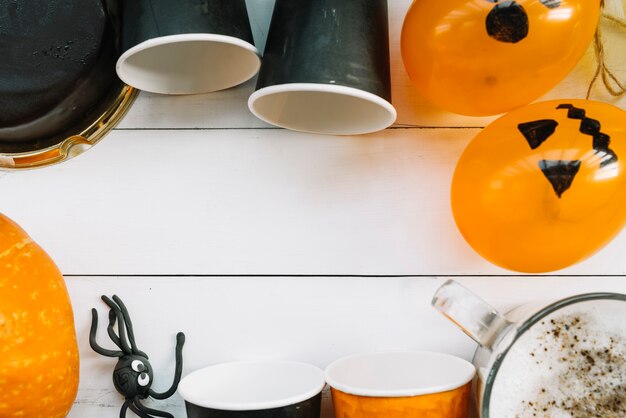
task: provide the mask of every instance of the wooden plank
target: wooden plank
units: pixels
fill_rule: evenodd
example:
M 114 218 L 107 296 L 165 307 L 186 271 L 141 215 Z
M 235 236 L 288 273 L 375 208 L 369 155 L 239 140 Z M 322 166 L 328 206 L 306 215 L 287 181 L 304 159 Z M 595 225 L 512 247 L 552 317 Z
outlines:
M 129 113 L 119 126 L 124 129 L 147 128 L 252 128 L 270 126 L 257 119 L 247 110 L 247 99 L 254 90 L 255 81 L 253 80 L 239 87 L 209 94 L 186 96 L 167 96 L 142 93 Z M 412 0 L 389 0 L 390 35 L 390 58 L 392 73 L 392 87 L 393 103 L 398 112 L 397 126 L 437 126 L 450 127 L 463 126 L 482 127 L 495 118 L 476 118 L 457 115 L 435 108 L 422 98 L 410 82 L 403 65 L 400 53 L 400 34 L 403 20 Z M 566 79 L 540 100 L 563 98 L 580 98 L 584 96 L 595 71 L 594 51 L 590 48 L 579 64 Z M 623 32 L 605 25 L 605 37 L 608 62 L 617 75 L 626 79 L 626 45 Z M 263 49 L 269 26 L 273 1 L 263 0 L 258 2 L 248 1 L 256 44 Z M 592 98 L 626 107 L 626 97 L 620 100 L 613 98 L 598 88 Z M 618 13 L 622 8 L 616 8 L 611 12 Z
M 411 349 L 442 351 L 470 359 L 476 345 L 452 324 L 430 307 L 430 298 L 446 278 L 362 278 L 356 279 L 337 277 L 320 278 L 270 277 L 215 278 L 143 277 L 67 277 L 67 282 L 74 308 L 81 359 L 81 377 L 79 395 L 70 417 L 110 418 L 118 416 L 121 399 L 112 387 L 111 376 L 114 360 L 98 356 L 88 345 L 91 307 L 96 307 L 102 317 L 108 313 L 99 296 L 117 294 L 126 302 L 133 320 L 138 346 L 148 353 L 155 370 L 155 388 L 161 390 L 169 387 L 174 365 L 173 358 L 176 332 L 183 330 L 188 338 L 184 351 L 184 375 L 205 366 L 222 362 L 251 359 L 289 359 L 308 362 L 323 368 L 334 359 L 357 352 Z M 497 277 L 490 278 L 467 277 L 456 279 L 499 309 L 506 311 L 520 304 L 545 300 L 554 300 L 574 294 L 603 291 L 626 293 L 626 280 L 622 278 L 590 277 L 515 278 Z M 176 395 L 172 400 L 151 404 L 183 417 L 183 401 Z M 102 345 L 110 347 L 106 332 L 101 328 L 97 339 Z M 330 400 L 325 398 L 323 418 L 332 418 Z
M 466 143 L 477 133 L 476 129 L 394 129 L 367 136 L 338 138 L 294 133 L 282 130 L 168 131 L 117 131 L 91 151 L 67 163 L 41 170 L 11 173 L 0 178 L 0 210 L 20 223 L 51 253 L 65 274 L 138 275 L 228 275 L 232 274 L 307 275 L 393 275 L 508 274 L 480 258 L 463 240 L 454 224 L 449 205 L 449 187 L 455 164 Z M 626 234 L 621 234 L 610 246 L 591 259 L 567 270 L 563 274 L 626 274 L 626 259 L 621 255 L 626 247 Z

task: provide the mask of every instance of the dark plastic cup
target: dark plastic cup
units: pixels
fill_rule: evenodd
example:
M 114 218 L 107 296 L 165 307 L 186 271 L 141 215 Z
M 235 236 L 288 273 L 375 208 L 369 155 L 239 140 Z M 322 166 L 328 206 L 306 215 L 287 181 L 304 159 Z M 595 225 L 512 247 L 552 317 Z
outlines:
M 188 418 L 319 418 L 321 409 L 321 393 L 325 385 L 323 370 L 309 364 L 289 361 L 248 361 L 219 364 L 199 370 L 188 375 L 179 383 L 178 390 L 185 401 Z
M 391 103 L 388 20 L 387 0 L 276 0 L 265 51 L 257 83 L 257 90 L 250 96 L 248 104 L 251 112 L 261 119 L 274 125 L 298 131 L 344 135 L 361 134 L 381 130 L 392 124 L 396 118 L 396 111 Z
M 203 2 L 195 0 L 128 0 L 123 2 L 122 15 L 122 54 L 117 63 L 117 75 L 126 83 L 141 90 L 165 94 L 184 94 L 203 93 L 225 89 L 242 83 L 256 75 L 260 66 L 260 57 L 253 40 L 245 0 L 207 0 Z

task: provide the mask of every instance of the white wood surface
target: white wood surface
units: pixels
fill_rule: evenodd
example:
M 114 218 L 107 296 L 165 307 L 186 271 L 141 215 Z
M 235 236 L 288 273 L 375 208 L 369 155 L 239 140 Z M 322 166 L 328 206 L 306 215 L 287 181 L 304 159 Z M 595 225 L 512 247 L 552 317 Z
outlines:
M 65 274 L 80 275 L 226 275 L 230 274 L 301 275 L 400 275 L 511 274 L 484 261 L 467 245 L 455 227 L 449 206 L 449 186 L 456 161 L 468 141 L 477 133 L 477 129 L 391 129 L 364 137 L 334 137 L 295 133 L 284 130 L 211 130 L 169 131 L 117 131 L 85 155 L 53 168 L 6 175 L 0 184 L 0 194 L 13 197 L 2 201 L 0 209 L 25 227 L 49 251 Z M 595 257 L 565 270 L 563 274 L 626 274 L 626 259 L 620 256 L 626 246 L 626 234 L 622 234 Z
M 72 277 L 67 279 L 74 307 L 82 362 L 80 392 L 71 418 L 114 418 L 119 410 L 120 398 L 111 385 L 111 372 L 114 362 L 92 352 L 88 344 L 91 307 L 97 307 L 101 316 L 108 314 L 104 304 L 97 299 L 99 295 L 117 293 L 127 304 L 134 322 L 138 346 L 149 354 L 156 371 L 155 384 L 157 389 L 166 389 L 171 382 L 176 331 L 184 331 L 187 337 L 184 373 L 217 363 L 243 359 L 286 359 L 309 362 L 323 368 L 332 360 L 355 352 L 410 349 L 443 351 L 471 359 L 475 344 L 429 306 L 432 294 L 447 278 L 352 278 L 338 277 L 316 278 L 287 277 L 277 278 L 242 277 L 187 278 L 173 277 Z M 463 277 L 456 279 L 482 296 L 496 308 L 505 312 L 520 303 L 556 299 L 568 295 L 601 291 L 626 293 L 626 281 L 622 278 L 592 277 L 585 278 L 557 277 L 548 279 Z M 154 404 L 184 418 L 182 399 L 177 396 L 168 401 Z M 108 342 L 105 330 L 100 330 L 99 340 L 104 346 Z M 330 402 L 326 398 L 324 418 L 331 417 Z
M 295 133 L 270 127 L 252 117 L 245 104 L 255 81 L 231 90 L 205 95 L 174 97 L 142 94 L 118 128 L 91 151 L 65 164 L 36 171 L 0 173 L 0 210 L 19 222 L 55 258 L 65 275 L 74 306 L 82 362 L 80 392 L 70 418 L 117 418 L 121 399 L 111 385 L 112 361 L 92 353 L 87 339 L 92 306 L 107 314 L 99 295 L 120 294 L 131 310 L 140 347 L 150 354 L 156 373 L 156 390 L 171 384 L 175 332 L 186 331 L 185 374 L 203 366 L 230 360 L 257 358 L 282 358 L 306 361 L 323 367 L 336 358 L 353 352 L 390 349 L 426 349 L 452 353 L 470 359 L 475 345 L 429 307 L 430 297 L 447 276 L 454 276 L 503 311 L 524 302 L 592 291 L 626 292 L 625 232 L 593 258 L 549 277 L 515 277 L 477 257 L 455 228 L 449 207 L 449 185 L 455 163 L 467 142 L 493 118 L 471 118 L 448 114 L 429 106 L 410 85 L 399 57 L 399 31 L 410 0 L 390 0 L 393 96 L 399 115 L 395 128 L 362 137 L 329 137 Z M 595 68 L 591 50 L 567 79 L 546 97 L 582 97 Z M 262 49 L 271 13 L 272 0 L 249 0 L 256 42 Z M 617 32 L 607 29 L 607 55 L 619 75 L 626 76 L 626 52 Z M 181 398 L 153 404 L 184 417 Z M 594 97 L 626 107 L 626 100 L 616 101 L 599 92 Z M 331 417 L 329 400 L 325 400 L 324 418 Z

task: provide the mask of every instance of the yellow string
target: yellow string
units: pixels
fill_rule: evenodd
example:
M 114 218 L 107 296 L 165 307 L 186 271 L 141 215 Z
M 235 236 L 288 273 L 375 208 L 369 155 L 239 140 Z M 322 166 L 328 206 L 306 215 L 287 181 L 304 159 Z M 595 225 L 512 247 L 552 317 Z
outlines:
M 606 89 L 612 96 L 619 97 L 626 94 L 626 84 L 622 81 L 607 67 L 605 59 L 604 43 L 602 37 L 601 29 L 600 28 L 601 24 L 599 24 L 594 38 L 594 47 L 597 63 L 596 71 L 592 80 L 588 88 L 586 98 L 589 99 L 593 88 L 597 80 L 601 78 Z M 626 21 L 615 16 L 603 13 L 601 17 L 622 30 L 626 30 Z

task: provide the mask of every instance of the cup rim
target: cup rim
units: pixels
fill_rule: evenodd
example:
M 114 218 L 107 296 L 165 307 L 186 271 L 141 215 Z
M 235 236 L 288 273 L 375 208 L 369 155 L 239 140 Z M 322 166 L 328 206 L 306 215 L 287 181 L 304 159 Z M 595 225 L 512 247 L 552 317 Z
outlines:
M 297 361 L 283 360 L 247 360 L 245 361 L 235 361 L 216 364 L 199 369 L 185 376 L 179 383 L 178 390 L 181 396 L 186 402 L 205 408 L 228 411 L 244 411 L 263 410 L 286 407 L 300 403 L 313 398 L 322 392 L 326 384 L 323 371 L 319 368 L 311 364 Z M 189 387 L 196 380 L 205 376 L 209 376 L 218 369 L 224 369 L 244 367 L 250 365 L 257 365 L 273 367 L 278 366 L 289 367 L 293 370 L 301 369 L 303 375 L 307 371 L 309 381 L 305 384 L 311 388 L 290 396 L 284 396 L 261 401 L 249 402 L 215 401 L 203 399 Z
M 261 55 L 258 49 L 252 44 L 239 38 L 227 35 L 207 33 L 186 33 L 154 37 L 141 42 L 133 46 L 124 52 L 118 59 L 116 63 L 116 71 L 118 76 L 123 82 L 140 90 L 162 94 L 192 94 L 207 93 L 212 91 L 216 91 L 236 86 L 249 80 L 257 74 L 261 65 Z M 172 92 L 156 89 L 147 89 L 142 87 L 140 83 L 136 83 L 134 79 L 126 74 L 124 67 L 127 61 L 136 54 L 155 47 L 186 42 L 196 42 L 219 43 L 232 45 L 240 48 L 256 57 L 256 63 L 244 77 L 235 84 L 226 85 L 216 90 L 205 91 L 204 89 L 192 92 Z
M 325 371 L 325 377 L 327 382 L 332 388 L 348 394 L 367 397 L 408 397 L 440 393 L 457 389 L 471 382 L 475 375 L 476 370 L 473 364 L 459 357 L 449 354 L 431 351 L 423 351 L 405 350 L 403 351 L 391 351 L 369 352 L 353 354 L 336 360 L 328 365 Z M 345 362 L 376 357 L 398 356 L 399 355 L 418 356 L 421 361 L 429 364 L 433 361 L 440 361 L 442 365 L 456 362 L 460 370 L 457 376 L 448 383 L 428 386 L 417 386 L 409 388 L 391 389 L 379 389 L 347 384 L 340 381 L 333 376 L 336 368 Z
M 393 124 L 397 118 L 397 111 L 393 105 L 385 99 L 373 93 L 357 88 L 337 84 L 315 83 L 283 83 L 263 87 L 255 91 L 248 99 L 248 109 L 259 119 L 267 123 L 284 128 L 296 131 L 309 133 L 335 135 L 357 135 L 375 132 L 385 129 Z M 258 99 L 280 93 L 296 93 L 299 92 L 316 92 L 329 93 L 351 97 L 366 101 L 378 106 L 389 113 L 385 121 L 374 129 L 363 130 L 356 127 L 350 131 L 342 132 L 319 129 L 321 130 L 304 129 L 288 123 L 279 123 L 265 116 L 256 110 L 255 104 Z

